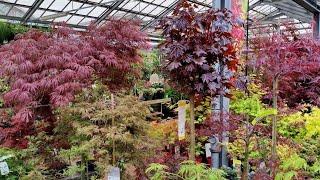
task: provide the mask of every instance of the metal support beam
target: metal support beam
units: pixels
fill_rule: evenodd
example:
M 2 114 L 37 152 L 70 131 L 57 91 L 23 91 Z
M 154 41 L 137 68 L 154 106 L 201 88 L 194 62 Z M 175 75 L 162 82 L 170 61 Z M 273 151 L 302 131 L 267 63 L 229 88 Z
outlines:
M 177 1 L 171 4 L 168 8 L 168 9 L 165 10 L 161 13 L 153 20 L 146 24 L 141 30 L 143 31 L 154 25 L 156 23 L 162 18 L 167 15 L 172 11 L 173 11 L 173 10 L 180 1 L 178 0 Z
M 320 6 L 318 5 L 317 4 L 315 1 L 311 0 L 292 0 L 309 11 L 315 13 L 320 13 Z
M 33 4 L 31 8 L 27 11 L 23 18 L 22 23 L 24 23 L 28 21 L 32 16 L 34 13 L 40 6 L 44 0 L 36 0 Z
M 29 20 L 25 22 L 28 23 L 33 23 L 37 24 L 41 26 L 41 25 L 46 26 L 46 27 L 51 25 L 53 23 L 48 21 L 44 21 L 33 19 L 29 19 Z M 10 16 L 0 15 L 0 19 L 4 19 L 14 21 L 22 22 L 23 20 L 23 18 L 22 17 L 18 17 Z M 69 26 L 74 28 L 85 29 L 88 27 L 80 25 L 69 24 L 68 26 Z
M 137 1 L 148 4 L 155 6 L 161 7 L 167 9 L 167 7 L 162 5 L 163 4 L 157 4 L 152 1 L 150 2 L 143 0 L 135 0 Z
M 69 12 L 68 15 L 74 15 L 84 17 L 94 18 L 93 19 L 97 17 L 86 15 L 78 14 L 72 13 L 74 12 Z M 0 4 L 3 4 L 10 5 L 14 7 L 16 4 L 14 3 L 3 1 L 5 2 L 0 2 Z M 58 13 L 62 13 L 62 11 L 54 10 L 50 9 L 51 12 Z M 30 6 L 24 5 L 23 5 L 19 5 L 19 7 L 28 8 L 29 10 Z M 38 10 L 46 11 L 49 9 L 39 7 Z
M 213 8 L 217 9 L 221 9 L 225 8 L 231 10 L 231 5 L 232 1 L 230 0 L 213 0 L 213 4 L 212 2 Z
M 292 0 L 309 11 L 313 13 L 314 21 L 315 19 L 315 24 L 313 28 L 313 34 L 315 38 L 318 38 L 320 33 L 320 20 L 319 16 L 320 12 L 320 7 L 317 3 L 316 1 L 312 0 Z
M 315 13 L 314 17 L 315 23 L 313 29 L 313 34 L 314 38 L 319 38 L 320 32 L 320 13 Z
M 278 8 L 277 10 L 276 10 L 261 18 L 256 21 L 259 22 L 266 20 L 272 20 L 275 16 L 276 18 L 279 14 L 282 15 L 284 14 L 280 12 Z
M 273 6 L 279 9 L 280 11 L 288 16 L 296 19 L 306 23 L 310 23 L 312 20 L 312 13 L 309 12 L 309 11 L 302 7 L 298 4 L 294 2 L 285 0 L 281 0 L 283 1 L 277 1 L 270 3 L 266 3 Z
M 298 4 L 290 0 L 291 1 L 285 0 L 281 0 L 283 1 L 277 1 L 272 3 L 272 4 L 276 4 L 275 5 L 283 8 L 284 9 L 294 12 L 298 12 L 302 14 L 305 14 L 307 16 L 311 14 L 313 14 L 309 12 L 309 11 Z
M 263 0 L 260 0 L 258 1 L 249 7 L 249 10 L 251 10 L 258 6 L 260 6 L 262 4 Z
M 254 9 L 251 10 L 253 11 L 264 16 L 268 16 L 267 15 L 261 12 Z
M 112 5 L 110 9 L 106 10 L 97 20 L 95 23 L 95 24 L 99 24 L 104 20 L 117 8 L 118 8 L 118 6 L 122 4 L 125 0 L 119 0 L 117 1 Z
M 177 1 L 170 5 L 167 9 L 157 16 L 157 18 L 156 18 L 145 25 L 142 29 L 142 30 L 146 30 L 148 28 L 152 26 L 156 23 L 163 17 L 170 13 L 176 6 L 179 2 L 179 0 L 177 0 Z M 211 6 L 203 2 L 201 2 L 197 0 L 188 0 L 189 2 L 199 5 L 209 8 L 211 8 Z
M 225 112 L 229 112 L 229 105 L 230 99 L 222 95 L 218 95 L 218 96 L 212 98 L 212 107 L 213 115 L 218 112 L 220 115 L 221 120 L 224 125 L 228 125 L 228 119 L 224 117 Z M 232 0 L 212 0 L 212 8 L 218 9 L 222 9 L 225 8 L 229 10 L 231 10 L 232 6 Z M 224 166 L 228 167 L 229 166 L 227 152 L 228 154 L 226 146 L 221 148 L 221 152 L 219 155 L 219 167 Z M 223 64 L 220 61 L 218 65 L 217 63 L 215 68 L 219 71 L 220 74 L 225 74 L 225 70 L 227 67 Z M 225 131 L 220 134 L 222 144 L 226 144 L 229 140 L 227 133 L 227 131 Z M 212 157 L 212 159 L 218 158 L 216 157 Z
M 200 2 L 196 0 L 188 0 L 188 1 L 193 3 L 199 5 L 209 8 L 211 8 L 211 6 L 203 2 Z

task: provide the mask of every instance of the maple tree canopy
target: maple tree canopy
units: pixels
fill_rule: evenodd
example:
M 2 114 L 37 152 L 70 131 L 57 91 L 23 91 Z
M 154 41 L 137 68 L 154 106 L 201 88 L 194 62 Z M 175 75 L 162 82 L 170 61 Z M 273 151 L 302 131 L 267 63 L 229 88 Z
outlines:
M 55 26 L 52 32 L 42 32 L 38 30 L 31 30 L 23 35 L 19 35 L 14 41 L 4 45 L 0 48 L 0 77 L 5 77 L 9 80 L 10 90 L 3 95 L 6 107 L 12 107 L 14 111 L 14 115 L 8 123 L 11 125 L 0 126 L 0 137 L 5 146 L 17 146 L 26 147 L 26 135 L 34 134 L 37 130 L 34 125 L 35 120 L 43 120 L 49 123 L 48 131 L 52 131 L 52 125 L 55 120 L 53 112 L 57 107 L 66 105 L 74 99 L 75 95 L 81 91 L 82 89 L 91 85 L 95 78 L 99 78 L 112 91 L 121 89 L 130 85 L 130 79 L 138 74 L 132 66 L 142 60 L 138 52 L 139 49 L 145 49 L 149 47 L 146 36 L 140 29 L 139 24 L 133 21 L 117 20 L 112 20 L 99 27 L 94 26 L 90 26 L 87 32 L 77 32 L 65 26 Z
M 165 55 L 164 70 L 169 77 L 170 84 L 188 95 L 193 95 L 197 94 L 214 96 L 218 94 L 227 94 L 227 90 L 232 86 L 231 81 L 234 72 L 237 68 L 238 61 L 235 40 L 231 31 L 233 27 L 239 26 L 233 15 L 231 11 L 225 9 L 221 10 L 209 10 L 203 13 L 199 13 L 195 11 L 196 5 L 191 4 L 186 1 L 181 1 L 174 11 L 172 16 L 164 18 L 160 24 L 165 40 L 160 46 L 161 50 Z M 219 65 L 225 69 L 222 74 L 218 67 Z

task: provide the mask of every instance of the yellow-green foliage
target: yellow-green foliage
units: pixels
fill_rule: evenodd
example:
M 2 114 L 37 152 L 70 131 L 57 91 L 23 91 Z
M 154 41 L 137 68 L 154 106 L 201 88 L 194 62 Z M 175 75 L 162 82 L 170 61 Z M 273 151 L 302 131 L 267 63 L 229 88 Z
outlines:
M 151 163 L 148 168 L 147 168 L 145 172 L 149 175 L 150 180 L 163 180 L 169 177 L 170 175 L 171 174 L 166 171 L 169 169 L 168 166 L 160 164 L 155 163 Z
M 234 111 L 234 112 L 238 114 L 247 115 L 253 118 L 252 120 L 256 120 L 256 118 L 263 118 L 268 116 L 277 114 L 277 112 L 275 109 L 269 108 L 262 104 L 261 99 L 261 98 L 264 93 L 261 91 L 260 86 L 252 83 L 248 85 L 249 95 L 249 96 L 242 91 L 234 91 L 233 94 L 233 98 L 231 102 L 230 109 Z
M 203 123 L 206 119 L 208 117 L 209 117 L 212 111 L 211 102 L 212 97 L 206 97 L 195 109 L 195 113 L 196 121 L 195 123 L 199 124 Z
M 161 67 L 160 56 L 159 52 L 156 50 L 154 50 L 150 52 L 143 52 L 142 55 L 144 60 L 143 63 L 142 74 L 143 72 L 143 79 L 145 80 L 149 80 L 151 75 L 154 73 L 160 74 Z
M 2 95 L 9 90 L 9 88 L 8 84 L 4 79 L 0 79 L 0 95 Z M 3 105 L 3 100 L 1 96 L 0 97 L 0 109 Z
M 8 165 L 10 170 L 9 174 L 5 175 L 5 176 L 0 174 L 0 179 L 9 180 L 13 180 L 20 179 L 24 180 L 33 179 L 41 180 L 45 178 L 44 177 L 41 173 L 40 171 L 46 168 L 43 164 L 44 159 L 38 154 L 39 150 L 39 149 L 35 147 L 35 142 L 34 144 L 33 139 L 30 139 L 29 147 L 26 149 L 13 149 L 1 147 L 0 150 L 0 159 L 3 159 Z
M 307 113 L 299 112 L 283 117 L 279 122 L 278 130 L 280 135 L 290 138 L 297 144 L 299 144 L 299 148 L 295 149 L 288 149 L 279 154 L 286 155 L 282 158 L 281 167 L 281 171 L 279 176 L 285 178 L 283 177 L 287 175 L 296 176 L 298 171 L 304 171 L 308 173 L 311 177 L 316 178 L 320 178 L 320 143 L 320 108 L 312 108 L 311 113 Z M 292 153 L 287 153 L 292 151 Z
M 289 150 L 290 151 L 286 151 L 287 155 L 286 156 L 281 158 L 281 163 L 279 169 L 279 171 L 276 176 L 276 180 L 288 180 L 298 177 L 298 172 L 301 171 L 307 170 L 308 166 L 308 165 L 305 159 L 301 158 L 297 153 L 287 153 L 291 151 Z M 279 146 L 278 149 L 280 148 Z M 286 150 L 288 150 L 287 148 Z
M 259 131 L 261 129 L 267 129 L 271 126 L 270 117 L 277 114 L 276 110 L 268 107 L 261 102 L 261 98 L 264 93 L 261 89 L 260 86 L 252 83 L 248 85 L 248 94 L 242 91 L 233 91 L 233 97 L 230 104 L 230 109 L 233 114 L 241 117 L 241 122 L 239 128 L 236 130 L 231 132 L 233 137 L 235 137 L 234 141 L 228 144 L 229 151 L 234 158 L 245 161 L 244 159 L 246 158 L 245 153 L 249 153 L 247 155 L 249 159 L 260 159 L 267 160 L 270 149 L 270 138 Z M 246 146 L 248 147 L 247 152 L 246 151 Z
M 91 160 L 95 160 L 102 175 L 105 171 L 112 155 L 112 141 L 115 141 L 115 154 L 117 162 L 123 167 L 128 163 L 133 164 L 137 167 L 143 165 L 143 160 L 153 153 L 154 144 L 157 144 L 156 141 L 149 136 L 150 123 L 146 121 L 146 117 L 149 112 L 148 106 L 138 100 L 138 98 L 130 95 L 118 94 L 115 95 L 115 105 L 113 110 L 112 108 L 110 98 L 110 93 L 103 90 L 103 87 L 100 83 L 94 86 L 93 90 L 88 90 L 76 99 L 78 101 L 69 107 L 62 109 L 60 115 L 62 119 L 67 119 L 72 122 L 73 128 L 75 132 L 73 136 L 69 137 L 72 145 L 71 149 L 61 151 L 61 155 L 67 162 L 70 158 L 73 162 L 80 159 Z M 114 119 L 114 124 L 112 127 L 112 122 Z
M 158 139 L 158 142 L 161 142 L 162 145 L 173 144 L 178 140 L 178 136 L 177 131 L 178 133 L 178 126 L 177 121 L 175 118 L 174 120 L 170 120 L 163 122 L 157 123 L 159 122 L 152 122 L 152 127 L 150 130 L 150 137 L 154 139 Z
M 216 170 L 214 170 L 204 164 L 196 164 L 195 162 L 191 161 L 185 161 L 187 162 L 183 162 L 180 164 L 180 168 L 177 174 L 182 177 L 186 180 L 201 180 L 205 179 L 210 180 L 224 180 L 224 172 L 221 170 L 214 169 Z
M 149 176 L 150 180 L 160 180 L 173 179 L 194 180 L 224 180 L 225 173 L 221 170 L 217 169 L 214 170 L 208 167 L 204 164 L 198 164 L 192 161 L 185 161 L 180 164 L 180 169 L 175 173 L 171 173 L 167 172 L 168 168 L 167 166 L 159 164 L 154 163 L 150 164 L 148 168 L 146 170 L 146 174 Z
M 314 137 L 318 137 L 320 134 L 320 109 L 318 108 L 313 108 L 311 113 L 305 113 L 299 112 L 285 117 L 280 121 L 281 125 L 279 127 L 279 132 L 284 135 L 287 136 L 293 137 L 296 139 L 301 139 Z M 294 127 L 296 128 L 291 128 Z

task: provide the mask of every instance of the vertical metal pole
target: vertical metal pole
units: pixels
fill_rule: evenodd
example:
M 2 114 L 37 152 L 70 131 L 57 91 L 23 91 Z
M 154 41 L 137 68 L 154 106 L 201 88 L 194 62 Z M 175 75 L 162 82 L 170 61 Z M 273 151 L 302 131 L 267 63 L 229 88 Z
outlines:
M 224 166 L 228 167 L 229 165 L 229 163 L 227 153 L 227 149 L 224 145 L 221 152 L 221 160 L 222 166 Z M 229 111 L 229 105 L 230 99 L 225 97 L 221 97 L 222 101 L 220 101 L 222 105 L 222 113 L 228 113 Z M 229 10 L 232 10 L 232 0 L 223 0 L 224 4 L 223 4 L 222 8 L 225 8 Z M 222 135 L 222 142 L 223 144 L 227 144 L 229 141 L 229 139 L 226 131 L 224 131 Z M 228 119 L 225 119 L 228 117 L 224 117 L 223 121 L 224 125 L 227 125 L 228 123 Z M 223 73 L 223 71 L 225 67 L 221 67 Z
M 219 168 L 220 166 L 220 153 L 211 153 L 211 167 L 214 168 Z M 212 113 L 214 113 L 213 115 L 217 114 L 221 111 L 217 108 L 219 108 L 219 98 L 217 97 L 213 97 L 212 100 L 212 109 L 213 107 Z
M 213 136 L 209 138 L 210 145 L 211 157 L 211 167 L 214 169 L 218 169 L 220 167 L 219 162 L 219 152 L 217 152 L 218 147 L 220 146 L 219 142 L 219 138 L 217 136 Z
M 212 7 L 215 9 L 221 9 L 221 0 L 212 0 Z
M 313 29 L 313 34 L 314 38 L 318 38 L 320 34 L 320 15 L 319 13 L 315 13 L 314 16 L 315 23 Z
M 227 98 L 223 96 L 218 96 L 213 98 L 213 112 L 216 113 L 220 113 L 220 117 L 222 121 L 223 125 L 224 124 L 228 123 L 228 121 L 224 116 L 225 112 L 228 112 L 229 110 L 229 98 Z M 223 147 L 220 154 L 214 155 L 219 157 L 212 157 L 212 161 L 213 160 L 219 159 L 219 162 L 215 162 L 219 164 L 219 166 L 228 166 L 227 148 Z M 232 4 L 232 0 L 213 0 L 212 3 L 212 7 L 216 9 L 221 9 L 225 8 L 231 10 Z M 228 142 L 229 140 L 227 136 L 227 132 L 223 132 L 221 136 L 221 142 L 224 144 Z M 217 64 L 219 70 L 223 75 L 224 71 L 224 67 L 223 64 Z M 217 165 L 213 166 L 214 167 Z
M 214 168 L 219 168 L 219 167 L 220 162 L 219 164 L 220 159 L 219 157 L 219 153 L 211 153 L 211 167 Z M 217 101 L 217 97 L 213 97 L 215 98 L 212 98 L 212 113 L 214 113 L 214 114 L 218 111 L 220 110 L 218 109 L 217 108 L 218 103 Z M 219 0 L 212 0 L 212 8 L 215 9 L 220 9 L 221 7 L 221 1 Z
M 227 8 L 225 9 L 231 10 L 232 6 L 232 0 L 222 0 L 223 2 L 222 8 Z

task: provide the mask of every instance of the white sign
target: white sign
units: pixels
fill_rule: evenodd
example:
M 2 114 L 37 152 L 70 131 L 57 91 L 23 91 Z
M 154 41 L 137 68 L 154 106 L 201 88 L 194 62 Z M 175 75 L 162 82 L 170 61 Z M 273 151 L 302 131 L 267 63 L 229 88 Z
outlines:
M 9 170 L 8 164 L 5 162 L 0 162 L 0 167 L 1 175 L 5 175 L 9 174 L 10 171 Z
M 160 83 L 158 84 L 163 84 L 164 80 L 160 78 L 158 74 L 152 74 L 150 77 L 150 81 L 149 79 L 150 84 L 153 84 L 151 85 L 155 84 Z
M 206 157 L 209 158 L 207 157 L 211 157 L 211 150 L 210 152 L 211 144 L 210 143 L 206 143 L 205 146 Z
M 120 180 L 120 169 L 117 167 L 112 167 L 109 172 L 108 175 L 107 180 Z
M 178 104 L 179 105 L 178 110 L 178 136 L 179 140 L 181 140 L 185 139 L 185 130 L 186 114 L 186 101 L 179 101 Z

